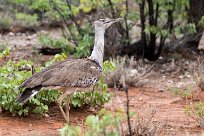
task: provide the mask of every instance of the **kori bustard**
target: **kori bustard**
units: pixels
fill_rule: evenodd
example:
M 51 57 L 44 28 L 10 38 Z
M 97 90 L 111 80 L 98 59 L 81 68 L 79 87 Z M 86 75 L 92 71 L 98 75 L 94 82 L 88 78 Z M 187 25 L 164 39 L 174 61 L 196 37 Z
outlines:
M 69 104 L 71 95 L 75 92 L 81 90 L 92 90 L 91 88 L 97 83 L 99 79 L 102 74 L 102 67 L 104 51 L 104 36 L 106 29 L 110 27 L 113 23 L 120 21 L 122 19 L 111 19 L 108 18 L 104 19 L 100 19 L 92 23 L 95 29 L 95 41 L 93 50 L 90 57 L 85 59 L 69 59 L 56 63 L 55 64 L 48 67 L 41 71 L 41 72 L 33 74 L 30 78 L 26 79 L 20 86 L 21 88 L 25 88 L 25 90 L 17 97 L 17 101 L 21 104 L 23 104 L 39 92 L 41 88 L 46 87 L 61 87 L 59 88 L 65 90 L 63 94 L 58 98 L 57 102 L 61 111 L 63 116 L 68 123 L 69 121 Z M 65 109 L 67 109 L 66 114 L 65 113 L 62 107 L 63 101 L 63 100 L 67 100 L 65 102 Z

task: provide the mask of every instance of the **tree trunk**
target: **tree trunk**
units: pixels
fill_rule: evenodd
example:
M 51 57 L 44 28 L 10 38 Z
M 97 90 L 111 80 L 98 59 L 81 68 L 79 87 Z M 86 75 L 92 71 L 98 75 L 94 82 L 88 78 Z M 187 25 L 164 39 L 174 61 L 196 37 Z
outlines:
M 191 40 L 187 42 L 191 44 L 193 44 L 197 47 L 202 35 L 203 30 L 204 30 L 204 28 L 202 28 L 202 27 L 198 25 L 198 23 L 200 20 L 203 15 L 204 17 L 204 0 L 191 0 L 189 1 L 190 3 L 190 8 L 188 13 L 189 15 L 189 22 L 191 23 L 195 23 L 196 27 L 196 32 L 197 30 L 196 34 L 192 35 L 194 36 L 189 36 L 192 38 L 187 38 Z
M 196 25 L 197 25 L 201 18 L 204 14 L 204 1 L 202 0 L 190 0 L 190 4 L 189 15 L 190 18 L 189 19 L 190 22 L 196 23 Z

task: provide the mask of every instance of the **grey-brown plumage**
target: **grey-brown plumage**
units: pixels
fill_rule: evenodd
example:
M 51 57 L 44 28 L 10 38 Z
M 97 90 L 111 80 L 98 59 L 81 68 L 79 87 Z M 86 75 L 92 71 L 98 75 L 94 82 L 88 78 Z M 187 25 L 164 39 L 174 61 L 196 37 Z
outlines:
M 86 59 L 68 59 L 61 62 L 59 62 L 46 68 L 40 72 L 32 75 L 32 76 L 24 81 L 20 86 L 21 88 L 25 88 L 24 92 L 20 94 L 17 98 L 17 101 L 22 104 L 23 104 L 28 100 L 38 93 L 42 87 L 56 87 L 54 86 L 60 87 L 67 88 L 64 94 L 59 97 L 57 101 L 59 105 L 59 107 L 66 121 L 69 122 L 69 104 L 71 94 L 75 92 L 79 89 L 88 88 L 92 87 L 97 83 L 99 79 L 102 74 L 102 66 L 104 50 L 104 38 L 105 30 L 114 23 L 119 21 L 119 19 L 111 19 L 105 18 L 107 19 L 101 19 L 94 22 L 93 24 L 95 28 L 95 41 L 94 48 L 92 52 L 90 57 Z M 66 96 L 69 99 L 66 99 L 65 106 L 68 107 L 68 112 L 66 115 L 62 108 L 62 103 Z
M 22 83 L 20 87 L 25 88 L 32 88 L 40 85 L 43 87 L 53 86 L 72 87 L 80 87 L 84 88 L 85 87 L 89 87 L 94 84 L 98 81 L 102 73 L 102 69 L 96 61 L 88 59 L 68 59 L 61 62 L 55 64 L 47 68 L 40 72 L 35 74 L 31 77 L 27 79 Z
M 26 88 L 26 89 L 23 93 L 18 96 L 17 101 L 22 104 L 26 102 L 31 96 L 39 91 L 43 87 L 48 87 L 52 86 L 53 87 L 57 86 L 64 87 L 73 87 L 84 88 L 89 87 L 95 84 L 99 79 L 102 73 L 102 69 L 99 64 L 95 61 L 90 59 L 68 59 L 61 62 L 59 62 L 51 66 L 46 68 L 40 72 L 35 74 L 31 77 L 25 80 L 20 86 L 22 88 Z

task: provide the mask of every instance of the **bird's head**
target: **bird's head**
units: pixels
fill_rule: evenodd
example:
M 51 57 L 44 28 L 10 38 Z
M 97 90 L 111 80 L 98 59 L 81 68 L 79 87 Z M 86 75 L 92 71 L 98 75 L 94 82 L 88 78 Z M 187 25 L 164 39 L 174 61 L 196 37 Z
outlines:
M 93 27 L 94 25 L 95 30 L 102 30 L 100 29 L 105 30 L 108 28 L 114 23 L 123 20 L 121 18 L 113 19 L 106 18 L 104 19 L 100 19 L 93 22 Z

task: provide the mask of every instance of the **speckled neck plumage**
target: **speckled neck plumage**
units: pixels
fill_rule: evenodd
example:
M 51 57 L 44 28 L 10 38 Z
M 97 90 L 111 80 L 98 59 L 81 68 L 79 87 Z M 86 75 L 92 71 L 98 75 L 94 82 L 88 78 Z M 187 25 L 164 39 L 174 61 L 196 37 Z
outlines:
M 104 52 L 104 38 L 105 30 L 101 29 L 97 29 L 99 30 L 95 30 L 95 41 L 93 50 L 90 57 L 89 57 L 90 59 L 98 61 L 99 65 L 102 67 Z

